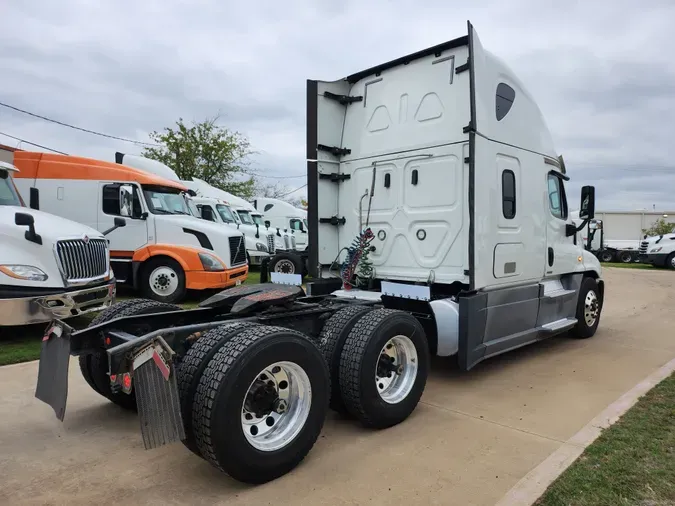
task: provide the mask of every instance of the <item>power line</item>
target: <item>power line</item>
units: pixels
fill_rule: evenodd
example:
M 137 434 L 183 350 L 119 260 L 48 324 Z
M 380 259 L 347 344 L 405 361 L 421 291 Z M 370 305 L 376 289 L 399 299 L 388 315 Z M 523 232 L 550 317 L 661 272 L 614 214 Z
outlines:
M 244 172 L 245 174 L 257 177 L 273 179 L 293 179 L 302 178 L 306 177 L 306 174 L 301 175 L 289 176 L 270 176 L 257 173 L 253 172 Z
M 76 126 L 50 118 L 7 104 L 0 102 L 0 106 L 8 108 L 24 114 L 63 126 L 80 131 L 103 137 L 141 145 L 152 146 L 157 147 L 157 144 L 149 143 L 115 136 L 99 132 Z
M 285 197 L 302 189 L 308 186 L 307 185 L 307 184 L 303 185 L 302 186 L 283 194 L 278 196 L 277 198 L 280 198 Z
M 67 153 L 47 147 L 42 145 L 25 140 L 11 135 L 3 132 L 0 132 L 0 134 L 18 141 L 24 143 L 54 152 L 60 154 L 67 155 Z

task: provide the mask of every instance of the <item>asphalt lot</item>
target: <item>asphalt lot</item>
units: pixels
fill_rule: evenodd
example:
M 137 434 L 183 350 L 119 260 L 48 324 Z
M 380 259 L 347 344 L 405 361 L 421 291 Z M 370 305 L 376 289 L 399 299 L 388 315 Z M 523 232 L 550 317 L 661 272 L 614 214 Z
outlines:
M 397 427 L 379 432 L 369 431 L 331 413 L 318 442 L 305 461 L 288 476 L 259 487 L 246 486 L 229 479 L 178 444 L 150 451 L 144 451 L 136 417 L 120 410 L 93 392 L 81 377 L 75 361 L 71 364 L 70 391 L 65 423 L 58 422 L 50 408 L 33 398 L 38 362 L 0 367 L 0 504 L 78 504 L 111 503 L 145 504 L 312 505 L 398 504 L 489 505 L 500 499 L 515 483 L 612 402 L 659 367 L 675 357 L 674 322 L 675 272 L 625 269 L 605 269 L 607 301 L 597 335 L 583 342 L 560 336 L 488 361 L 467 373 L 459 372 L 450 360 L 436 360 L 422 402 L 411 418 Z

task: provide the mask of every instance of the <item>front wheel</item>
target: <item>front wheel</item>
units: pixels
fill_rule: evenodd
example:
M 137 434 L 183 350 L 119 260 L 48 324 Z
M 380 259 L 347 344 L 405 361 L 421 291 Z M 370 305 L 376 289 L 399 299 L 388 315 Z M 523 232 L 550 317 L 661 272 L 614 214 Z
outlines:
M 277 254 L 271 259 L 269 267 L 269 272 L 274 272 L 288 274 L 303 274 L 303 267 L 302 260 L 297 254 L 283 252 Z
M 602 306 L 602 303 L 597 282 L 592 278 L 583 278 L 579 294 L 576 314 L 577 324 L 572 328 L 571 333 L 573 337 L 583 339 L 592 337 L 596 332 L 599 323 Z
M 180 301 L 184 298 L 186 291 L 186 284 L 185 273 L 180 264 L 176 261 L 170 258 L 164 257 L 149 259 L 143 267 L 141 274 L 141 289 L 145 297 L 165 303 L 176 303 Z
M 675 269 L 675 252 L 673 252 L 667 258 L 665 266 L 670 269 Z

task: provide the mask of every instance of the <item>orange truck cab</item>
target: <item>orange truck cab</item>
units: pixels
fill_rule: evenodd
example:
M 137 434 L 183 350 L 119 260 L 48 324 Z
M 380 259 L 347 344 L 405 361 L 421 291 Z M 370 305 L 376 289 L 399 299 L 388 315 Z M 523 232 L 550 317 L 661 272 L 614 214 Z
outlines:
M 109 233 L 111 265 L 118 282 L 127 282 L 147 297 L 166 302 L 179 302 L 188 290 L 222 289 L 240 284 L 246 279 L 248 272 L 244 236 L 241 232 L 202 220 L 194 216 L 186 197 L 187 187 L 177 182 L 138 169 L 115 163 L 81 157 L 25 151 L 15 151 L 13 163 L 19 170 L 15 179 L 17 187 L 26 201 L 30 195 L 31 206 L 61 217 L 76 221 L 100 231 L 105 231 L 115 226 L 115 218 L 124 218 L 126 225 Z

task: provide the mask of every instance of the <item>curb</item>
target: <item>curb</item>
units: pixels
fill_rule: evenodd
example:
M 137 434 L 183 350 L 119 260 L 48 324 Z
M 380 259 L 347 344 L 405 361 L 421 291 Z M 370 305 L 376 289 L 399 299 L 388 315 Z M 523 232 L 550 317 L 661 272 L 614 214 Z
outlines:
M 495 506 L 529 506 L 534 503 L 559 476 L 581 455 L 588 446 L 596 440 L 603 430 L 611 426 L 645 394 L 664 379 L 671 375 L 675 370 L 675 358 L 654 372 L 616 400 L 561 446 L 511 488 Z

